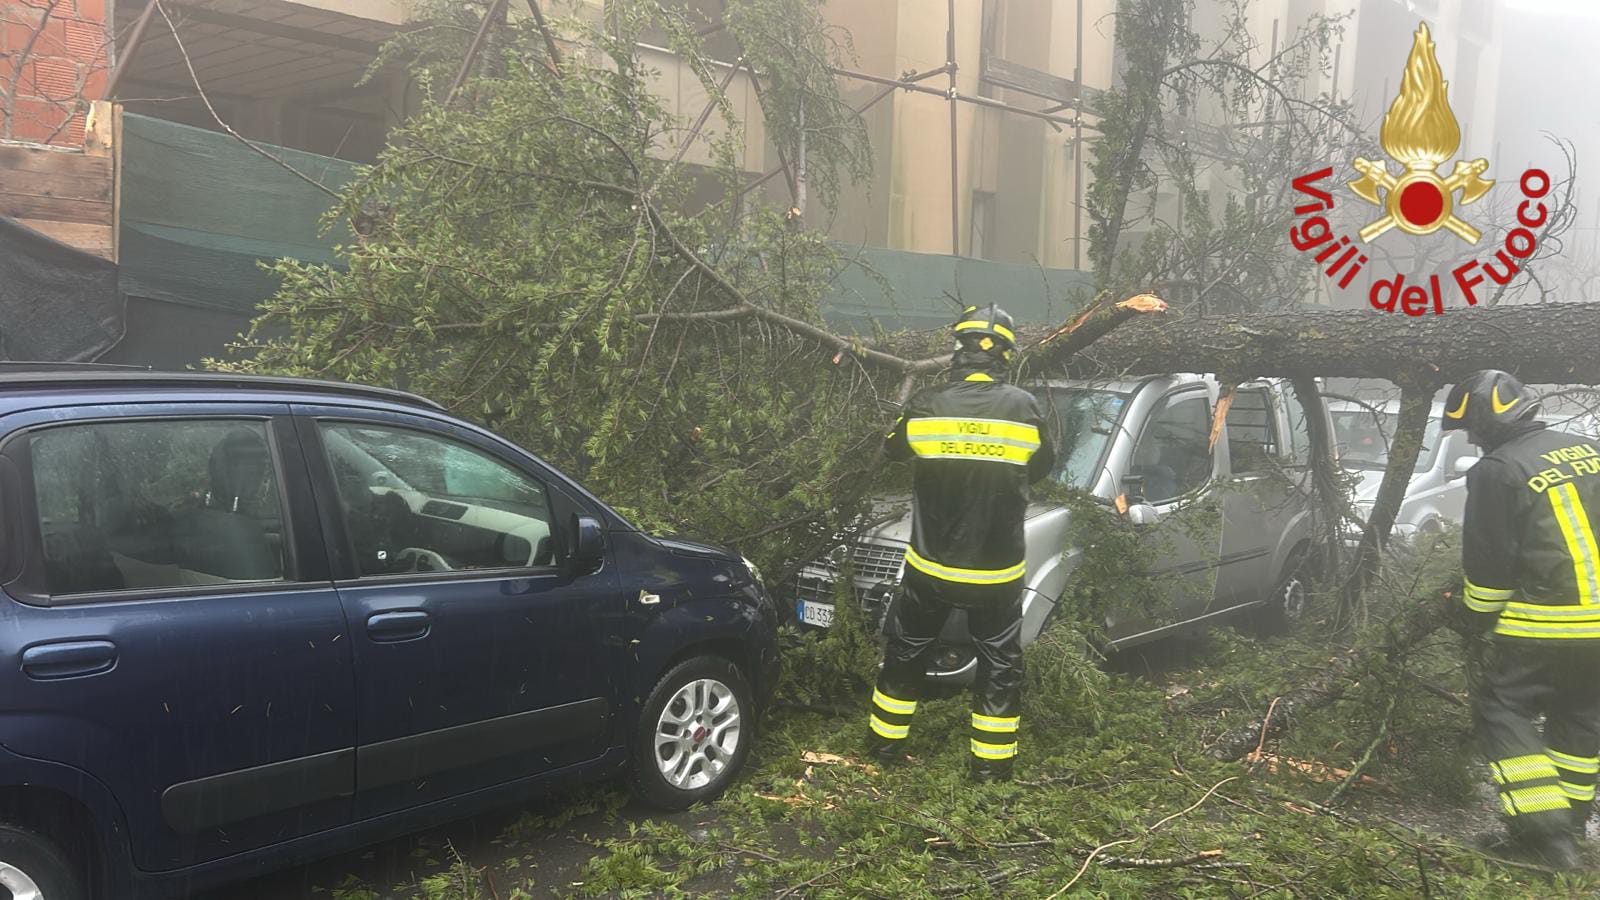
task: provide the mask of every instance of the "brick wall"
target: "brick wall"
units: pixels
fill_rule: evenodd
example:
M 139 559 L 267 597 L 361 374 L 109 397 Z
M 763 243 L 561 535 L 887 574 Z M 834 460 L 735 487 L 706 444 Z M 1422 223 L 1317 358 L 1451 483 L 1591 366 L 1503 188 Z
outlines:
M 85 119 L 89 102 L 102 98 L 108 73 L 107 0 L 0 0 L 0 140 L 24 141 L 76 148 L 83 147 Z

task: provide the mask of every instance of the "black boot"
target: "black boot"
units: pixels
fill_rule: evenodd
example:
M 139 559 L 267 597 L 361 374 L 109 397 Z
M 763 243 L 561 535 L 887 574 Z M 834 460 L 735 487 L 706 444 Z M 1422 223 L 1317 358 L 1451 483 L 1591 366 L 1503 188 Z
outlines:
M 1541 834 L 1532 840 L 1530 848 L 1539 861 L 1545 866 L 1558 871 L 1570 871 L 1581 867 L 1582 861 L 1576 842 L 1569 830 L 1556 830 Z
M 905 747 L 907 741 L 886 739 L 874 734 L 868 734 L 868 755 L 874 760 L 885 765 L 897 765 L 906 762 Z
M 1493 855 L 1530 862 L 1560 871 L 1568 871 L 1581 866 L 1581 857 L 1570 827 L 1570 821 L 1564 814 L 1558 815 L 1543 813 L 1536 817 L 1520 816 L 1508 821 L 1509 839 L 1504 845 L 1489 852 Z
M 1573 802 L 1570 812 L 1569 827 L 1571 833 L 1575 840 L 1581 844 L 1587 839 L 1587 823 L 1592 811 L 1592 801 L 1588 802 Z
M 973 758 L 969 774 L 971 780 L 978 783 L 1006 782 L 1011 780 L 1013 776 L 1013 759 L 995 760 L 986 760 Z

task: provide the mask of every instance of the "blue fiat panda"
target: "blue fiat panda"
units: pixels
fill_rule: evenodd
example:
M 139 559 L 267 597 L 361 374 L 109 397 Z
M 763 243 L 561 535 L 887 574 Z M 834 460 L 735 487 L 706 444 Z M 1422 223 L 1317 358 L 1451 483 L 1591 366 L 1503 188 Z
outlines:
M 199 889 L 406 833 L 578 779 L 625 773 L 640 796 L 664 808 L 681 808 L 721 793 L 743 765 L 776 674 L 776 607 L 748 562 L 714 546 L 648 536 L 539 458 L 412 395 L 369 387 L 288 379 L 76 367 L 0 366 L 0 615 L 0 888 L 36 900 L 162 896 Z

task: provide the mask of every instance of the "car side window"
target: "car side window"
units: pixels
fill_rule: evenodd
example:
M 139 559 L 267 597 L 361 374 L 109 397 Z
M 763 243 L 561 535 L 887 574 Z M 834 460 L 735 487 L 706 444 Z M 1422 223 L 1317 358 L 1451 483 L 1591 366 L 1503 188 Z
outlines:
M 1296 392 L 1290 387 L 1279 393 L 1285 406 L 1289 428 L 1288 445 L 1284 454 L 1287 463 L 1292 466 L 1309 466 L 1311 455 L 1311 444 L 1307 413 Z
M 1145 498 L 1148 502 L 1157 504 L 1171 501 L 1200 487 L 1210 479 L 1214 467 L 1209 443 L 1211 409 L 1204 392 L 1191 391 L 1164 397 L 1152 412 L 1140 437 L 1132 458 L 1130 473 L 1144 477 Z
M 407 573 L 548 566 L 555 563 L 549 497 L 545 485 L 483 452 L 446 437 L 410 429 L 363 423 L 325 422 L 319 424 L 360 576 L 364 577 Z
M 1237 475 L 1271 471 L 1273 459 L 1281 452 L 1269 396 L 1265 389 L 1238 389 L 1226 416 L 1226 422 L 1232 473 Z
M 87 423 L 52 427 L 28 436 L 34 490 L 47 587 L 51 595 L 241 583 L 282 581 L 286 571 L 284 516 L 277 469 L 264 421 L 174 420 Z

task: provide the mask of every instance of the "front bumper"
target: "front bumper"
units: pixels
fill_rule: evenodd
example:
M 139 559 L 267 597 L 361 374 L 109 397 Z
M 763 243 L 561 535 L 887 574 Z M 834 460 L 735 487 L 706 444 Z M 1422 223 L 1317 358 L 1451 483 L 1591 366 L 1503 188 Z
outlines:
M 848 567 L 852 575 L 848 591 L 839 590 L 839 581 L 847 567 L 831 560 L 820 560 L 805 567 L 788 587 L 788 596 L 783 598 L 800 628 L 821 630 L 821 626 L 804 623 L 799 612 L 799 604 L 818 602 L 828 604 L 855 603 L 862 612 L 865 626 L 882 642 L 893 625 L 889 611 L 900 591 L 906 545 L 902 543 L 864 539 L 851 546 Z M 976 671 L 976 658 L 972 648 L 964 610 L 952 610 L 931 654 L 927 675 L 930 680 L 963 684 L 971 681 Z

